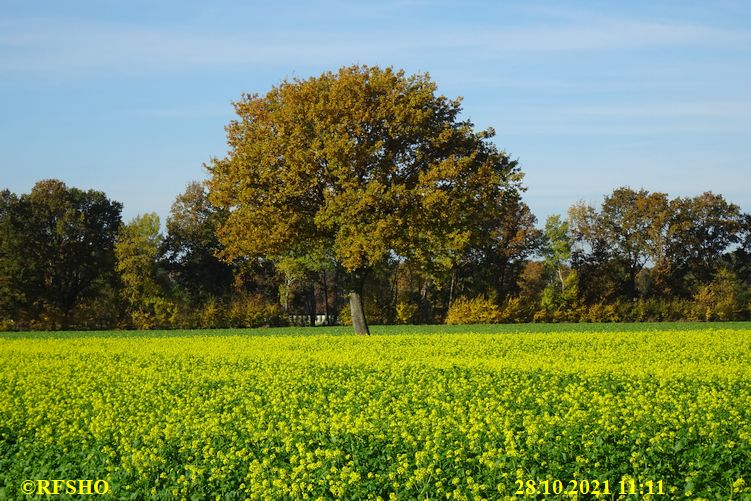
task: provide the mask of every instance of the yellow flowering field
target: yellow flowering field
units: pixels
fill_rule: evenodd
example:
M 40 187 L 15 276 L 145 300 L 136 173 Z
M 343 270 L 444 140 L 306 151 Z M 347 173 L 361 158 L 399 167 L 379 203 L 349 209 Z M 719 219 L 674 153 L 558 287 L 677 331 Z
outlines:
M 362 337 L 335 335 L 259 335 L 252 331 L 206 335 L 199 332 L 178 336 L 85 335 L 59 338 L 0 337 L 0 498 L 23 499 L 22 482 L 43 479 L 105 479 L 112 499 L 494 499 L 533 498 L 674 499 L 751 499 L 751 328 L 675 330 L 671 331 L 507 333 L 414 333 Z

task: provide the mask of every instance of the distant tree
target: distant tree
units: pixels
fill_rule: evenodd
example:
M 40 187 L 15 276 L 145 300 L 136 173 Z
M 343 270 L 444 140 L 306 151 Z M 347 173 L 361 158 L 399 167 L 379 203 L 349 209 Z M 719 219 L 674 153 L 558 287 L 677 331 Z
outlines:
M 0 306 L 12 317 L 25 317 L 31 320 L 46 316 L 50 328 L 67 328 L 70 324 L 73 312 L 81 299 L 96 296 L 103 287 L 109 286 L 114 275 L 114 242 L 121 220 L 122 205 L 107 198 L 104 193 L 92 190 L 86 191 L 68 187 L 60 180 L 46 180 L 36 183 L 30 193 L 17 197 L 6 190 L 0 197 L 0 291 L 4 298 Z
M 176 198 L 166 223 L 167 234 L 164 240 L 161 251 L 165 266 L 177 288 L 177 295 L 186 299 L 194 305 L 202 302 L 211 297 L 221 297 L 230 291 L 233 279 L 232 267 L 217 257 L 221 247 L 215 232 L 225 217 L 224 213 L 211 204 L 204 185 L 197 182 L 190 182 L 184 192 Z
M 666 233 L 668 224 L 669 204 L 667 196 L 663 193 L 651 193 L 643 189 L 638 191 L 628 188 L 618 188 L 605 198 L 599 211 L 584 205 L 573 206 L 569 213 L 572 234 L 578 243 L 576 262 L 608 273 L 614 281 L 619 294 L 631 299 L 638 296 L 637 278 L 641 270 L 651 262 L 659 262 L 664 258 Z
M 720 268 L 725 253 L 730 251 L 732 246 L 742 243 L 744 223 L 743 214 L 738 206 L 727 202 L 722 195 L 707 192 L 695 197 L 677 198 L 670 202 L 670 216 L 666 256 L 669 262 L 668 272 L 674 293 L 689 296 L 701 285 L 709 283 Z
M 525 260 L 540 247 L 542 234 L 535 226 L 537 220 L 517 192 L 499 198 L 498 204 L 483 211 L 484 220 L 481 218 L 475 221 L 475 229 L 466 254 L 477 255 L 477 259 L 468 261 L 475 270 L 471 275 L 479 274 L 483 279 L 479 282 L 480 290 L 475 291 L 480 294 L 483 290 L 492 292 L 500 303 L 508 294 L 516 292 L 516 282 L 523 269 Z
M 726 254 L 724 258 L 725 266 L 732 271 L 739 278 L 746 288 L 751 289 L 751 214 L 743 214 L 740 220 L 740 230 L 738 234 L 738 245 L 730 252 Z
M 298 259 L 313 256 L 331 256 L 349 274 L 351 310 L 356 333 L 368 333 L 362 301 L 367 275 L 388 260 L 407 261 L 430 274 L 449 269 L 467 246 L 476 222 L 488 207 L 496 207 L 498 198 L 518 190 L 521 178 L 518 165 L 491 143 L 492 131 L 475 132 L 470 121 L 459 121 L 460 101 L 436 95 L 436 88 L 427 75 L 406 76 L 403 71 L 355 66 L 305 80 L 284 81 L 264 96 L 247 95 L 234 105 L 238 117 L 227 128 L 230 151 L 227 157 L 210 163 L 210 201 L 229 213 L 219 230 L 225 260 L 240 256 L 263 257 L 277 262 L 286 258 Z
M 473 295 L 491 292 L 500 302 L 509 294 L 516 292 L 516 282 L 523 269 L 525 260 L 540 247 L 542 234 L 535 226 L 537 220 L 522 200 L 519 192 L 510 192 L 497 198 L 494 204 L 483 209 L 478 215 L 467 247 L 459 263 L 461 273 L 458 278 L 465 282 L 464 294 Z
M 309 316 L 310 325 L 315 325 L 316 319 L 316 305 L 315 284 L 318 278 L 327 268 L 327 257 L 312 254 L 307 256 L 295 258 L 286 257 L 276 260 L 275 266 L 278 273 L 283 277 L 279 287 L 279 301 L 286 312 L 291 315 L 293 308 L 293 303 L 295 298 L 304 305 L 303 311 Z
M 576 271 L 580 279 L 580 292 L 584 302 L 590 304 L 596 302 L 615 300 L 621 296 L 622 288 L 622 274 L 612 260 L 611 249 L 603 234 L 599 230 L 599 214 L 597 210 L 584 202 L 578 202 L 570 207 L 568 211 L 569 232 L 572 239 L 571 268 Z
M 571 259 L 579 276 L 583 295 L 587 302 L 622 299 L 631 299 L 649 294 L 670 298 L 692 298 L 700 286 L 708 284 L 723 265 L 737 271 L 739 277 L 744 278 L 744 217 L 737 205 L 728 203 L 723 197 L 709 192 L 695 197 L 669 199 L 665 194 L 620 187 L 606 197 L 599 211 L 585 204 L 576 204 L 569 209 L 570 230 L 576 244 Z
M 175 306 L 166 297 L 164 290 L 164 277 L 159 265 L 160 248 L 163 238 L 160 232 L 160 218 L 154 213 L 148 213 L 135 218 L 122 228 L 115 246 L 118 273 L 122 282 L 122 294 L 128 303 L 132 322 L 136 328 L 145 329 L 160 327 L 169 327 L 175 318 L 176 312 Z
M 520 297 L 525 301 L 530 302 L 536 302 L 541 294 L 548 284 L 548 275 L 545 264 L 542 261 L 526 261 L 517 279 L 517 283 Z
M 722 321 L 747 319 L 750 313 L 748 309 L 749 301 L 751 295 L 749 290 L 743 286 L 734 273 L 728 269 L 720 268 L 710 282 L 699 287 L 694 297 L 694 315 L 697 320 L 708 321 Z
M 569 234 L 569 226 L 567 221 L 563 221 L 560 216 L 556 214 L 548 217 L 545 224 L 544 233 L 544 238 L 541 252 L 545 260 L 546 265 L 556 276 L 560 284 L 561 292 L 565 292 L 565 275 L 569 266 L 572 252 L 572 243 Z
M 0 194 L 0 316 L 3 328 L 12 328 L 19 319 L 24 301 L 24 293 L 21 280 L 24 262 L 19 252 L 22 248 L 23 234 L 18 231 L 18 219 L 19 204 L 18 197 L 8 190 L 3 190 Z
M 569 233 L 569 223 L 556 214 L 549 216 L 546 220 L 539 247 L 539 255 L 545 260 L 541 262 L 527 262 L 519 279 L 519 287 L 525 297 L 521 299 L 529 305 L 533 305 L 538 309 L 533 318 L 537 321 L 553 321 L 571 320 L 570 314 L 577 305 L 579 298 L 579 285 L 578 274 L 571 270 L 572 239 Z

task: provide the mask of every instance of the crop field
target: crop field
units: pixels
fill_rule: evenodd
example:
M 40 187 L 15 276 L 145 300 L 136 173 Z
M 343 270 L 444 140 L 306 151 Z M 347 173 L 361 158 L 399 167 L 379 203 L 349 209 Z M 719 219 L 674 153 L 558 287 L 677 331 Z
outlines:
M 160 332 L 20 333 L 0 335 L 0 499 L 34 499 L 57 489 L 64 500 L 81 493 L 81 480 L 96 481 L 110 499 L 555 499 L 751 499 L 751 324 L 612 325 L 403 327 L 373 328 L 374 336 L 356 337 L 346 328 Z

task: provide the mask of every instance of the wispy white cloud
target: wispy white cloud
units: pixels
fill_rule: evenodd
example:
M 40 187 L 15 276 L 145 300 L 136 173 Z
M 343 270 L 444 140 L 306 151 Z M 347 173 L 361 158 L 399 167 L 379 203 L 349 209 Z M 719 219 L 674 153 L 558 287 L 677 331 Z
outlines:
M 323 64 L 345 60 L 354 61 L 382 60 L 407 55 L 434 58 L 437 65 L 444 53 L 477 54 L 478 58 L 499 58 L 528 53 L 556 53 L 570 51 L 597 51 L 674 46 L 751 45 L 751 34 L 684 23 L 650 22 L 603 18 L 528 26 L 468 27 L 437 26 L 413 31 L 398 32 L 375 29 L 360 31 L 278 31 L 260 26 L 252 27 L 245 33 L 206 32 L 199 29 L 138 26 L 120 23 L 54 19 L 26 19 L 0 20 L 0 71 L 11 74 L 22 72 L 77 74 L 93 69 L 120 73 L 185 69 L 243 64 L 284 64 L 312 61 Z
M 0 39 L 0 68 L 12 71 L 50 71 L 63 70 L 73 72 L 84 69 L 105 68 L 126 72 L 138 69 L 170 68 L 211 64 L 218 65 L 242 62 L 263 62 L 289 56 L 289 48 L 255 40 L 251 37 L 231 37 L 224 35 L 211 36 L 204 33 L 152 28 L 122 24 L 98 22 L 64 22 L 56 20 L 23 20 L 0 23 L 0 31 L 5 33 Z
M 679 47 L 727 45 L 751 41 L 751 37 L 746 33 L 688 24 L 632 21 L 612 19 L 603 19 L 595 23 L 576 23 L 570 24 L 507 28 L 499 30 L 474 30 L 470 42 L 466 42 L 465 34 L 453 37 L 449 45 L 468 43 L 478 47 L 487 47 L 491 52 L 500 53 L 518 52 L 522 53 L 536 52 L 599 51 L 607 50 L 651 48 L 675 46 Z
M 652 119 L 667 118 L 671 119 L 686 118 L 751 118 L 751 102 L 739 101 L 703 101 L 705 102 L 661 103 L 657 104 L 653 103 L 622 105 L 580 106 L 560 107 L 553 112 L 560 115 L 570 116 L 614 118 L 637 118 Z
M 688 102 L 637 102 L 627 98 L 606 104 L 569 104 L 562 102 L 555 104 L 508 104 L 502 107 L 494 106 L 482 109 L 482 117 L 474 117 L 479 124 L 487 122 L 493 125 L 502 141 L 506 137 L 534 136 L 609 138 L 624 137 L 635 138 L 693 137 L 722 134 L 737 137 L 751 133 L 751 102 L 742 99 L 722 101 L 705 100 Z

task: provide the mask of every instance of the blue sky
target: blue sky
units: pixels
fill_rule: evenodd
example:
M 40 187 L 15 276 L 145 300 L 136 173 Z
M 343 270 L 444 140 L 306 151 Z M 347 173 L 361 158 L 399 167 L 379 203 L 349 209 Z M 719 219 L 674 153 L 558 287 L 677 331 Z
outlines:
M 172 202 L 189 181 L 206 177 L 201 164 L 226 153 L 224 126 L 234 117 L 231 102 L 246 92 L 265 92 L 285 77 L 305 77 L 354 63 L 402 68 L 409 72 L 429 72 L 443 95 L 464 97 L 464 115 L 480 128 L 495 127 L 497 145 L 521 161 L 527 187 L 526 201 L 541 221 L 551 213 L 563 213 L 577 200 L 597 203 L 616 187 L 625 185 L 684 196 L 711 190 L 751 211 L 751 1 L 504 1 L 470 2 L 405 0 L 300 2 L 66 1 L 0 0 L 0 187 L 27 193 L 37 180 L 54 177 L 76 187 L 99 189 L 125 204 L 124 218 L 153 210 L 165 218 Z

